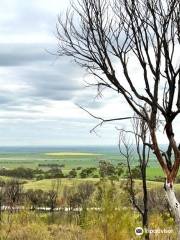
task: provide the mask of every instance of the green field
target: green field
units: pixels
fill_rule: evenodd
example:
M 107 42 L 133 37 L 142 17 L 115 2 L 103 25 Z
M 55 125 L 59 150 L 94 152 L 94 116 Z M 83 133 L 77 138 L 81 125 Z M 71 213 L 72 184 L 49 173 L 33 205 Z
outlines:
M 85 156 L 92 156 L 90 157 L 94 156 L 103 155 L 103 154 L 94 153 L 90 153 L 76 152 L 56 152 L 54 153 L 45 153 L 45 155 L 50 156 L 63 156 L 65 157 L 70 156 L 74 157 Z
M 34 169 L 39 168 L 44 170 L 48 170 L 48 164 L 54 164 L 63 165 L 62 169 L 65 174 L 73 168 L 82 167 L 80 168 L 97 167 L 98 169 L 99 161 L 101 160 L 105 160 L 110 162 L 115 165 L 119 163 L 126 163 L 126 160 L 122 158 L 119 154 L 111 153 L 107 153 L 75 152 L 71 152 L 73 151 L 67 152 L 64 151 L 60 152 L 53 152 L 31 153 L 0 153 L 0 168 L 4 168 L 11 169 L 19 167 L 30 168 Z M 149 165 L 147 169 L 147 180 L 155 180 L 160 177 L 163 177 L 163 173 L 156 161 L 153 155 L 149 161 Z M 27 184 L 27 188 L 29 188 L 30 184 L 36 184 L 38 189 L 38 185 L 46 185 L 48 181 L 42 180 L 45 182 L 36 182 Z M 138 164 L 137 160 L 132 162 L 133 167 Z
M 63 163 L 65 171 L 66 170 L 70 170 L 74 167 L 85 167 L 98 166 L 99 161 L 108 159 L 105 155 L 101 154 L 79 153 L 69 153 L 69 154 L 62 152 L 64 153 L 25 153 L 15 154 L 11 153 L 7 154 L 0 154 L 0 167 L 11 168 L 21 167 L 36 168 L 41 164 L 57 164 L 62 165 Z
M 65 169 L 69 169 L 75 166 L 77 167 L 78 165 L 87 167 L 90 166 L 98 166 L 99 161 L 101 160 L 105 160 L 109 161 L 114 164 L 116 164 L 120 162 L 124 162 L 125 164 L 125 159 L 123 159 L 123 157 L 118 154 L 112 153 L 100 153 L 78 152 L 46 152 L 44 153 L 0 153 L 0 167 L 5 167 L 12 168 L 20 166 L 29 167 L 35 168 L 38 167 L 38 164 L 46 163 L 52 163 L 65 164 Z M 154 157 L 153 155 L 150 161 L 150 165 L 153 166 L 157 167 L 157 164 Z M 136 165 L 137 162 L 136 158 L 135 161 L 131 164 Z

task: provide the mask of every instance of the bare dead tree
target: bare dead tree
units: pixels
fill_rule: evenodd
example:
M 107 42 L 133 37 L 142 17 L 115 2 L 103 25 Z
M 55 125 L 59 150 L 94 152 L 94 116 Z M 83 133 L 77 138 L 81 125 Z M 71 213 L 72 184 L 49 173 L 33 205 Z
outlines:
M 51 185 L 51 189 L 48 192 L 48 200 L 50 208 L 50 211 L 53 212 L 54 212 L 54 210 L 57 205 L 57 200 L 60 188 L 60 185 L 61 183 L 59 179 L 56 181 L 52 181 Z
M 18 180 L 14 179 L 13 179 L 9 181 L 8 181 L 5 186 L 5 194 L 4 192 L 6 199 L 7 203 L 10 208 L 10 209 L 11 214 L 18 203 L 19 203 L 20 199 L 23 189 L 22 185 Z
M 175 196 L 173 188 L 174 182 L 178 172 L 180 163 L 180 151 L 175 139 L 174 122 L 180 112 L 180 65 L 177 60 L 180 41 L 180 13 L 179 15 L 180 4 L 179 0 L 78 0 L 70 5 L 72 6 L 66 13 L 65 19 L 59 16 L 57 25 L 58 51 L 58 55 L 70 56 L 78 64 L 85 69 L 91 74 L 96 77 L 97 82 L 91 82 L 90 85 L 95 85 L 100 93 L 104 88 L 108 88 L 118 93 L 120 97 L 124 99 L 136 114 L 144 120 L 148 126 L 151 138 L 153 151 L 166 177 L 165 189 L 178 226 L 180 235 L 180 206 Z M 166 157 L 163 156 L 159 146 L 159 140 L 157 137 L 157 119 L 158 113 L 164 121 L 164 128 L 167 140 L 169 144 Z M 136 78 L 136 75 L 131 70 L 131 64 L 136 64 L 141 77 Z M 146 105 L 149 111 L 144 107 Z
M 132 126 L 133 130 L 131 131 L 127 131 L 123 129 L 120 129 L 119 142 L 119 149 L 121 154 L 125 157 L 127 164 L 128 175 L 129 183 L 129 187 L 128 187 L 133 206 L 137 209 L 140 214 L 142 218 L 142 224 L 144 228 L 144 229 L 148 229 L 148 200 L 147 181 L 146 172 L 150 154 L 150 140 L 148 132 L 148 127 L 146 123 L 143 119 L 140 119 L 134 118 L 132 122 Z M 132 171 L 132 161 L 135 161 L 134 156 L 137 155 L 137 165 L 140 173 L 140 177 L 142 181 L 142 198 L 143 202 L 142 207 L 138 202 L 136 198 L 136 192 L 134 186 L 134 177 Z M 131 140 L 131 144 L 128 140 L 128 134 L 132 135 L 130 139 L 134 138 L 134 145 L 132 141 Z M 145 234 L 145 239 L 149 239 L 149 234 Z

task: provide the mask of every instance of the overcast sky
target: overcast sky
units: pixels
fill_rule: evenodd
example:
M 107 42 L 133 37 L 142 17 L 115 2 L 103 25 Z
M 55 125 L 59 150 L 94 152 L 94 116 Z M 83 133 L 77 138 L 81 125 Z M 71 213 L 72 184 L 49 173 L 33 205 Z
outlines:
M 132 113 L 128 106 L 119 98 L 105 91 L 102 99 L 96 98 L 96 90 L 85 87 L 85 83 L 89 77 L 86 73 L 72 62 L 71 59 L 64 57 L 59 58 L 48 52 L 56 53 L 57 49 L 56 29 L 56 25 L 58 14 L 65 11 L 68 6 L 68 1 L 56 0 L 1 0 L 0 17 L 0 105 L 0 146 L 9 146 L 16 145 L 20 146 L 29 145 L 55 145 L 59 146 L 70 145 L 117 145 L 118 141 L 118 133 L 114 126 L 127 127 L 127 121 L 123 123 L 107 124 L 98 129 L 96 134 L 90 134 L 90 130 L 99 122 L 91 117 L 76 105 L 79 104 L 87 109 L 94 114 L 106 118 L 132 116 Z M 137 66 L 132 61 L 131 68 L 132 73 L 136 75 L 136 79 L 139 79 Z
M 57 48 L 57 41 L 55 37 L 57 17 L 59 13 L 64 11 L 68 5 L 68 1 L 54 0 L 31 0 L 27 1 L 21 0 L 1 0 L 0 17 L 0 104 L 0 146 L 25 145 L 117 145 L 118 139 L 118 134 L 115 129 L 115 125 L 106 125 L 97 131 L 97 134 L 90 134 L 90 130 L 98 123 L 97 120 L 92 119 L 89 115 L 77 107 L 77 103 L 88 108 L 91 112 L 99 116 L 107 117 L 111 116 L 116 117 L 120 114 L 125 116 L 128 112 L 118 106 L 120 102 L 117 98 L 113 98 L 109 93 L 105 93 L 106 97 L 102 99 L 95 99 L 96 93 L 97 92 L 85 87 L 85 82 L 88 77 L 82 70 L 66 58 L 59 58 L 47 52 L 56 52 Z

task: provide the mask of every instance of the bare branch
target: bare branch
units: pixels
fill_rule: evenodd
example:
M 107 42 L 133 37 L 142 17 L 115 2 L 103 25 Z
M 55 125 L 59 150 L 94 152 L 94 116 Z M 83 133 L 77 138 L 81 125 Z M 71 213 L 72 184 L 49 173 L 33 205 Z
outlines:
M 96 116 L 94 115 L 86 109 L 81 106 L 77 104 L 78 107 L 89 114 L 90 116 L 98 120 L 100 120 L 100 124 L 99 122 L 90 132 L 96 131 L 95 130 L 96 128 L 103 125 L 104 123 L 118 121 L 133 119 L 135 117 L 126 117 L 118 118 L 104 119 L 101 117 Z

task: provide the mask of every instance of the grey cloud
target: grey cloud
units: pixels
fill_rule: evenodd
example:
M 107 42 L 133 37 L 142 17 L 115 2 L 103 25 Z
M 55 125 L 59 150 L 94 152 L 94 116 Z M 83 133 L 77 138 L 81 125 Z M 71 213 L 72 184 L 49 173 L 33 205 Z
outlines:
M 7 0 L 1 0 L 1 11 L 6 11 L 9 18 L 1 19 L 1 16 L 0 18 L 3 25 L 0 29 L 0 32 L 8 35 L 17 34 L 28 34 L 32 32 L 35 33 L 43 32 L 45 29 L 51 31 L 54 27 L 55 29 L 55 21 L 57 14 L 56 12 L 51 11 L 48 7 L 44 7 L 44 6 L 38 3 L 38 1 L 29 1 L 15 0 L 11 0 L 11 4 L 9 4 Z M 12 34 L 12 30 L 13 28 L 13 32 Z M 53 4 L 57 4 L 57 1 L 56 3 Z M 4 14 L 4 12 L 1 13 Z M 58 12 L 58 7 L 57 10 Z
M 10 77 L 11 81 L 20 84 L 26 84 L 28 87 L 17 91 L 11 96 L 11 92 L 6 91 L 1 99 L 0 97 L 0 103 L 3 108 L 12 111 L 23 111 L 28 110 L 33 111 L 31 108 L 38 105 L 47 105 L 49 100 L 61 101 L 62 100 L 69 100 L 87 107 L 94 108 L 98 108 L 102 106 L 101 101 L 93 101 L 93 95 L 87 95 L 87 91 L 84 91 L 83 87 L 83 73 L 82 69 L 69 61 L 69 58 L 60 58 L 48 52 L 55 53 L 58 46 L 51 44 L 41 43 L 15 43 L 0 43 L 0 67 L 6 68 L 7 73 L 9 69 L 14 72 L 14 76 Z M 41 7 L 35 2 L 27 1 L 13 0 L 14 4 L 8 7 L 9 13 L 13 13 L 9 21 L 7 17 L 3 24 L 3 28 L 0 28 L 0 33 L 6 31 L 7 34 L 14 34 L 18 33 L 29 34 L 32 32 L 34 34 L 44 32 L 54 35 L 53 34 L 50 29 L 55 29 L 55 24 L 57 19 L 58 7 L 57 8 L 57 13 L 51 11 L 46 8 Z M 3 0 L 2 6 L 6 7 L 6 1 Z M 81 84 L 76 79 L 81 78 Z
M 35 69 L 27 73 L 25 73 L 24 78 L 27 85 L 31 87 L 28 93 L 29 96 L 35 98 L 40 98 L 48 100 L 68 100 L 72 99 L 76 92 L 82 88 L 82 87 L 76 79 L 78 77 L 77 72 L 74 73 L 73 69 L 71 69 L 71 73 L 67 74 L 66 73 L 68 66 L 65 65 L 67 64 L 62 63 L 60 64 L 59 64 L 57 68 L 54 66 L 50 66 L 44 69 L 41 69 L 41 71 L 35 70 Z
M 8 73 L 8 69 L 12 71 L 10 78 L 8 74 L 6 75 L 4 80 L 3 85 L 6 86 L 6 79 L 15 84 L 25 87 L 18 89 L 12 93 L 12 89 L 9 91 L 7 90 L 2 93 L 1 92 L 0 103 L 2 110 L 15 111 L 29 111 L 33 112 L 33 107 L 37 106 L 48 105 L 48 102 L 53 100 L 56 101 L 68 100 L 72 100 L 75 95 L 79 91 L 83 88 L 81 84 L 77 80 L 82 73 L 72 66 L 70 70 L 68 62 L 64 61 L 59 61 L 59 63 L 55 65 L 52 65 L 47 62 L 39 62 L 33 65 L 30 65 L 18 67 L 6 67 Z
M 7 91 L 3 93 L 2 101 L 0 98 L 0 104 L 4 103 L 4 108 L 8 108 L 9 110 L 13 110 L 16 106 L 27 105 L 28 97 L 30 100 L 30 104 L 35 105 L 43 104 L 47 104 L 47 100 L 71 100 L 74 96 L 76 92 L 82 88 L 77 79 L 81 76 L 82 72 L 78 67 L 76 68 L 74 64 L 70 63 L 67 58 L 59 59 L 55 56 L 45 51 L 44 49 L 55 49 L 54 45 L 38 44 L 0 44 L 0 65 L 2 69 L 6 69 L 6 77 L 3 76 L 4 80 L 3 84 L 6 85 L 6 79 L 14 84 L 21 85 L 26 85 L 23 89 L 18 90 L 12 94 L 12 92 L 7 90 Z M 10 75 L 7 73 L 10 69 Z
M 9 112 L 11 111 L 14 112 L 27 112 L 36 113 L 40 113 L 40 110 L 38 110 L 34 109 L 34 106 L 38 106 L 47 105 L 48 103 L 48 101 L 43 99 L 30 99 L 28 96 L 26 99 L 25 94 L 23 97 L 19 97 L 18 95 L 16 96 L 15 96 L 13 100 L 10 101 L 12 102 L 5 102 L 7 103 L 2 106 L 1 105 L 1 110 L 5 110 Z
M 27 79 L 26 82 L 30 84 L 34 84 L 36 86 L 41 89 L 41 88 L 51 90 L 49 89 L 56 90 L 67 90 L 65 91 L 72 90 L 77 90 L 81 88 L 81 85 L 76 81 L 72 75 L 74 73 L 67 75 L 66 76 L 63 72 L 63 68 L 61 73 L 56 72 L 55 68 L 54 71 L 55 72 L 48 71 L 47 69 L 45 70 L 40 71 L 42 72 L 35 71 L 31 72 L 27 75 Z
M 7 93 L 7 94 L 4 93 L 0 95 L 0 105 L 6 105 L 12 102 L 12 96 L 11 98 L 10 94 Z
M 61 101 L 62 100 L 72 100 L 74 103 L 83 105 L 84 107 L 97 108 L 101 107 L 102 105 L 101 101 L 94 100 L 95 94 L 90 94 L 84 89 L 83 78 L 83 70 L 68 61 L 67 58 L 59 59 L 44 51 L 41 45 L 29 44 L 15 44 L 11 45 L 1 44 L 0 51 L 0 65 L 14 72 L 14 73 L 11 77 L 11 81 L 21 85 L 21 84 L 25 84 L 26 88 L 17 91 L 12 95 L 12 93 L 8 91 L 4 93 L 2 102 L 0 98 L 0 104 L 4 103 L 3 107 L 9 110 L 9 111 L 20 110 L 19 106 L 26 108 L 29 106 L 41 105 L 46 105 L 49 100 Z M 53 46 L 46 45 L 47 49 Z M 96 92 L 95 88 L 92 92 Z
M 39 61 L 46 61 L 53 62 L 55 58 L 55 57 L 46 51 L 46 49 L 51 49 L 52 47 L 53 46 L 42 44 L 18 44 L 20 43 L 14 44 L 7 44 L 1 43 L 0 46 L 0 66 L 20 66 L 25 65 L 31 63 L 31 64 L 36 63 Z

